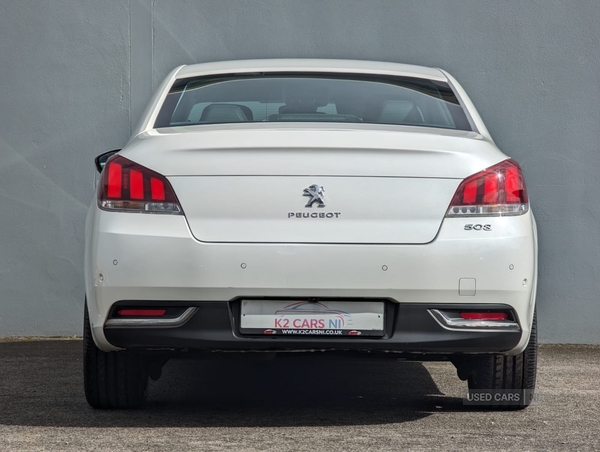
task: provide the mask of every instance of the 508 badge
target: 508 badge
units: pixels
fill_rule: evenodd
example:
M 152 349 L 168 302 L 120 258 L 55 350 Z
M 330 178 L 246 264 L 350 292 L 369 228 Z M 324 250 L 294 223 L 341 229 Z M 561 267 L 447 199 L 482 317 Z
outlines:
M 487 231 L 491 231 L 492 229 L 492 225 L 488 224 L 467 224 L 464 226 L 464 230 L 469 230 L 482 231 L 480 230 Z

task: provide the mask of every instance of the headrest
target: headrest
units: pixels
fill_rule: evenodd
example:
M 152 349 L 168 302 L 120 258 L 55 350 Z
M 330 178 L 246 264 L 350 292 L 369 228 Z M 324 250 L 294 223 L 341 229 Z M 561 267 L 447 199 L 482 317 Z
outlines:
M 239 105 L 231 104 L 210 104 L 203 110 L 200 121 L 214 123 L 227 123 L 248 121 L 248 118 L 241 107 Z
M 414 103 L 410 101 L 398 100 L 393 101 L 387 101 L 385 102 L 378 122 L 385 124 L 401 124 L 407 121 L 407 116 L 410 114 L 414 107 Z

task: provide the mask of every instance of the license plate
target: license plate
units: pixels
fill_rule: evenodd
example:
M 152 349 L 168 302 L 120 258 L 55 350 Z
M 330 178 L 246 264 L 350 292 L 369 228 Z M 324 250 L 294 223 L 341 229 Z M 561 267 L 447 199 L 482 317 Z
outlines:
M 384 302 L 356 301 L 321 301 L 317 302 L 280 300 L 242 300 L 241 311 L 240 332 L 244 334 L 288 336 L 384 336 Z

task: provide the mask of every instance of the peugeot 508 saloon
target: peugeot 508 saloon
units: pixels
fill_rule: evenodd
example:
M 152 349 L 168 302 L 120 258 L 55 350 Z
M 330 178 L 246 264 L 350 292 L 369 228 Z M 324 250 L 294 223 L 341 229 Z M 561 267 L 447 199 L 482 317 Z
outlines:
M 263 353 L 353 351 L 404 359 L 452 361 L 473 398 L 489 405 L 518 409 L 530 404 L 535 384 L 537 343 L 535 299 L 536 285 L 536 228 L 520 166 L 498 149 L 467 94 L 454 78 L 441 69 L 365 61 L 280 59 L 218 62 L 177 67 L 159 86 L 125 148 L 98 156 L 95 163 L 102 174 L 86 221 L 84 352 L 85 394 L 90 405 L 97 408 L 130 408 L 144 404 L 148 378 L 158 379 L 165 361 L 174 356 L 221 352 Z

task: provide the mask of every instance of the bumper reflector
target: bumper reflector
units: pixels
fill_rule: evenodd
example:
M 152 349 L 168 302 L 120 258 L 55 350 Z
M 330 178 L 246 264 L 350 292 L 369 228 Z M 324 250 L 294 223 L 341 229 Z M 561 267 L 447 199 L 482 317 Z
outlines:
M 121 309 L 117 311 L 117 315 L 120 316 L 145 317 L 157 317 L 164 316 L 166 312 L 166 309 Z
M 460 314 L 463 319 L 472 320 L 507 320 L 508 314 L 504 312 L 461 312 Z
M 165 308 L 144 308 L 140 309 L 130 308 L 116 309 L 116 316 L 107 320 L 105 324 L 106 327 L 174 327 L 182 325 L 191 318 L 198 308 L 196 307 L 188 307 L 176 317 L 164 317 L 167 311 Z
M 481 312 L 435 309 L 428 309 L 431 316 L 444 328 L 451 330 L 470 330 L 519 331 L 520 327 L 517 321 L 512 319 L 507 312 L 500 311 L 490 312 Z

